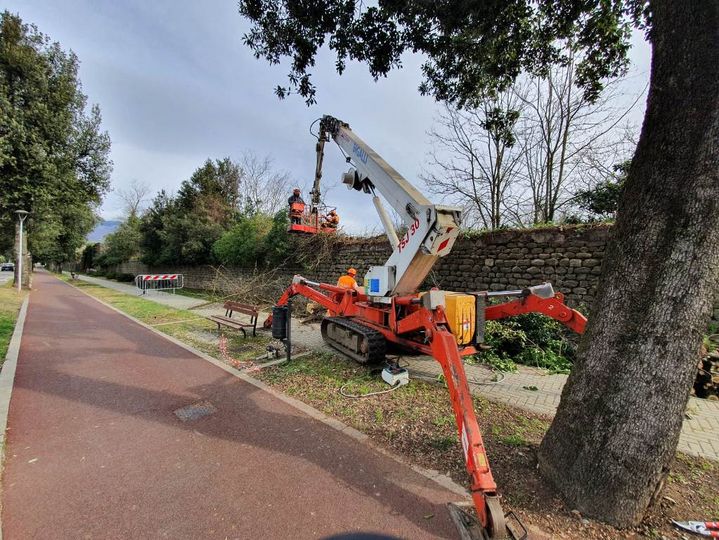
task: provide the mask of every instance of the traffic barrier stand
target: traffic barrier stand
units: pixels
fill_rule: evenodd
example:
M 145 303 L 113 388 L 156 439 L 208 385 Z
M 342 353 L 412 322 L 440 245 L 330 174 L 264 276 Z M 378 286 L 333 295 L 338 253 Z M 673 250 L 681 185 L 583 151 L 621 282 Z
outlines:
M 135 277 L 135 284 L 137 288 L 143 295 L 147 293 L 147 291 L 163 291 L 172 290 L 173 295 L 176 289 L 182 289 L 184 286 L 184 274 L 140 274 Z

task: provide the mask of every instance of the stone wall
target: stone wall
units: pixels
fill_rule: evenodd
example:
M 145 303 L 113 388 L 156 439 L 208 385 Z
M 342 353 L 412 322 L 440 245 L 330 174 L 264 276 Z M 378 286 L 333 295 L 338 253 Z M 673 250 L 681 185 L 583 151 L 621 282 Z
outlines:
M 556 290 L 564 293 L 570 305 L 589 307 L 593 299 L 599 276 L 606 242 L 611 231 L 611 226 L 603 225 L 571 226 L 537 229 L 496 231 L 461 238 L 456 242 L 452 252 L 435 266 L 425 285 L 458 291 L 471 291 L 515 289 L 550 281 Z M 332 282 L 349 266 L 354 266 L 362 276 L 370 265 L 383 264 L 392 252 L 385 238 L 357 239 L 335 246 L 326 266 L 311 277 Z
M 606 243 L 612 228 L 605 225 L 576 227 L 559 227 L 547 229 L 511 230 L 488 233 L 464 240 L 456 244 L 451 254 L 442 261 L 435 270 L 438 285 L 444 288 L 461 291 L 478 290 L 498 290 L 519 288 L 548 281 L 553 284 L 556 290 L 564 293 L 569 305 L 589 307 L 593 300 L 599 277 Z
M 584 225 L 537 229 L 497 231 L 460 238 L 449 255 L 436 265 L 426 284 L 450 290 L 467 291 L 515 289 L 548 281 L 565 294 L 569 305 L 589 308 L 593 299 L 604 253 L 604 248 L 611 229 L 608 225 Z M 300 273 L 309 279 L 332 283 L 352 265 L 362 277 L 370 265 L 382 265 L 392 252 L 385 237 L 374 238 L 346 239 L 324 247 L 326 254 L 320 257 L 323 262 L 313 269 L 287 268 L 279 269 L 266 278 L 274 291 L 278 288 L 277 283 L 289 284 L 292 274 Z M 205 267 L 167 267 L 149 268 L 136 261 L 119 265 L 116 271 L 128 273 L 184 273 L 186 287 L 230 292 L 236 289 L 239 284 L 258 279 L 257 273 L 245 269 Z M 305 241 L 303 249 L 311 249 Z

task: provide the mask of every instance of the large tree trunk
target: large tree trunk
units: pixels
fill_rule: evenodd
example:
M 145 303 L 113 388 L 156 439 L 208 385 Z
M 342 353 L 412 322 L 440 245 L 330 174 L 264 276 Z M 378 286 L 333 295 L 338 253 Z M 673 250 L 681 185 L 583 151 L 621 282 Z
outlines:
M 647 113 L 618 214 L 613 240 L 607 247 L 602 279 L 576 365 L 565 387 L 557 414 L 540 448 L 539 462 L 542 473 L 559 488 L 572 508 L 621 527 L 638 523 L 656 491 L 661 485 L 676 449 L 684 412 L 697 363 L 702 333 L 706 328 L 712 300 L 719 284 L 719 4 L 718 0 L 652 1 L 653 17 L 653 59 Z

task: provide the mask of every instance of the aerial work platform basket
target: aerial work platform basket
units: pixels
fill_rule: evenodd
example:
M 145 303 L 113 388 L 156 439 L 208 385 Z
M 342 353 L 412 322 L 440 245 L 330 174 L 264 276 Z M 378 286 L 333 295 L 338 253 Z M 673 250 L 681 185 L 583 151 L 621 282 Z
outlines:
M 290 203 L 289 217 L 290 215 L 290 224 L 288 228 L 289 232 L 304 234 L 326 233 L 331 234 L 336 233 L 337 227 L 330 227 L 323 219 L 323 214 L 316 208 L 314 212 L 306 203 Z

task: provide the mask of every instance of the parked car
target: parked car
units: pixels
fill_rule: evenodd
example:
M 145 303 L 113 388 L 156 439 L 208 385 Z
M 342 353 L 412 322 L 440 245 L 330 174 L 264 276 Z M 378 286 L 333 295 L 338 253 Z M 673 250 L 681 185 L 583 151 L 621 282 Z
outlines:
M 14 272 L 15 268 L 15 267 L 14 263 L 10 262 L 6 263 L 2 263 L 0 266 L 0 271 L 9 271 Z

